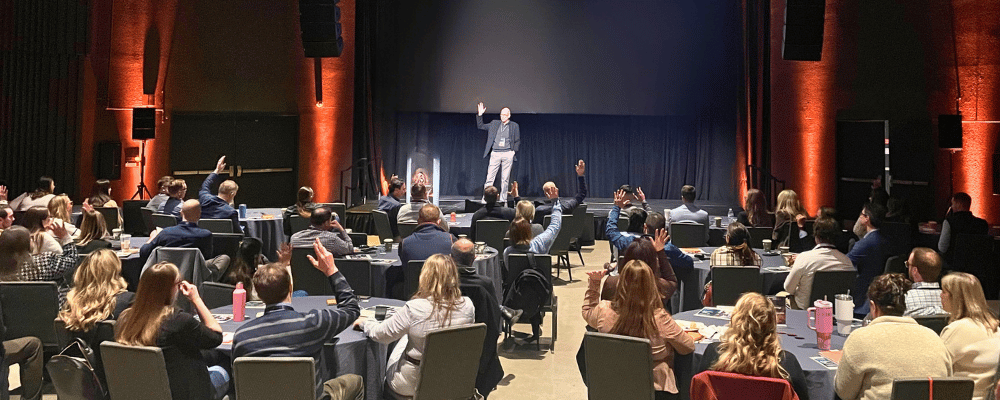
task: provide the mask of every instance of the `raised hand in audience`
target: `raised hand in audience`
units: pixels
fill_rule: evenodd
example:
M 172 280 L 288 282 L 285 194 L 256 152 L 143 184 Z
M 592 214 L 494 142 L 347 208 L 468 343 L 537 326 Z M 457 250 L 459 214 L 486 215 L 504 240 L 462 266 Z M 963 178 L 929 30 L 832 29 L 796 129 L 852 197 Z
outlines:
M 578 176 L 583 176 L 585 172 L 585 164 L 583 160 L 581 158 L 575 166 L 575 170 Z
M 323 246 L 317 237 L 314 242 L 314 250 L 317 257 L 315 258 L 311 255 L 306 255 L 315 268 L 323 272 L 326 276 L 330 276 L 334 274 L 338 271 L 334 261 L 334 256 Z
M 225 169 L 226 165 L 225 160 L 226 156 L 224 154 L 218 161 L 214 173 L 219 174 Z
M 614 193 L 614 204 L 620 208 L 624 208 L 627 204 L 627 200 L 625 198 L 627 194 L 624 190 L 619 190 Z
M 666 229 L 656 229 L 655 235 L 653 239 L 653 243 L 654 247 L 657 252 L 663 251 L 667 242 L 669 242 L 669 236 L 666 231 Z
M 486 108 L 482 102 L 479 102 L 477 108 L 479 117 L 480 116 L 481 116 L 485 113 L 486 109 Z
M 8 198 L 8 190 L 6 186 L 2 185 L 0 185 L 0 201 L 7 200 Z
M 518 198 L 519 196 L 518 188 L 518 184 L 516 181 L 512 182 L 510 186 L 511 188 L 509 192 L 508 193 L 508 197 L 511 198 Z
M 599 281 L 606 275 L 609 270 L 605 269 L 602 269 L 604 268 L 592 271 L 588 271 L 587 274 L 590 280 L 595 281 Z
M 290 265 L 292 254 L 292 246 L 288 243 L 283 243 L 277 253 L 278 255 L 278 263 L 284 265 Z
M 94 207 L 89 203 L 89 198 L 88 198 L 84 200 L 82 204 L 82 208 L 83 210 L 88 212 L 90 211 L 94 211 Z
M 60 221 L 60 222 L 51 221 L 47 226 L 46 224 L 46 229 L 50 231 L 55 236 L 61 239 L 65 239 L 69 237 L 68 231 L 65 227 L 65 222 Z
M 558 194 L 558 189 L 557 187 L 553 187 L 552 189 L 547 192 L 546 193 L 546 197 L 549 199 L 556 199 L 559 197 Z
M 642 187 L 637 187 L 635 191 L 635 195 L 637 199 L 638 200 L 642 203 L 646 203 L 646 197 L 641 188 Z

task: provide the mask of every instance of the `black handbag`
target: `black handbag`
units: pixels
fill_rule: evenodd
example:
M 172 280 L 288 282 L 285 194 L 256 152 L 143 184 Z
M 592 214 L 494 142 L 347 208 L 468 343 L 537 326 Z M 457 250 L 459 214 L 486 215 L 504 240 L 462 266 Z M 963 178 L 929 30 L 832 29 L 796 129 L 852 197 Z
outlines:
M 94 352 L 82 338 L 76 338 L 57 355 L 53 356 L 46 365 L 59 399 L 80 400 L 102 400 L 107 399 L 107 394 L 94 370 Z

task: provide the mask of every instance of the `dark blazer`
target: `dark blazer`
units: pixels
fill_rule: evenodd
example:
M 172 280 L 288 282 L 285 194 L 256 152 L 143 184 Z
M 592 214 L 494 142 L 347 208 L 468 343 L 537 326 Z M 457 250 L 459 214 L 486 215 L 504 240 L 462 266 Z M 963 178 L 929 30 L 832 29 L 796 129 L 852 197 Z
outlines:
M 437 225 L 432 223 L 425 223 L 418 226 L 410 236 L 404 239 L 399 248 L 399 254 L 401 265 L 405 267 L 410 260 L 425 260 L 432 255 L 437 254 L 441 254 L 450 255 L 453 240 L 453 236 Z
M 512 208 L 506 207 L 498 203 L 495 204 L 488 204 L 483 208 L 481 208 L 474 213 L 471 219 L 471 225 L 470 232 L 472 238 L 476 238 L 476 221 L 487 219 L 512 221 L 516 216 L 516 210 Z
M 571 214 L 574 209 L 585 200 L 588 195 L 588 188 L 586 182 L 585 176 L 578 176 L 578 191 L 574 197 L 566 200 L 559 200 L 564 214 Z M 536 206 L 533 223 L 538 224 L 542 224 L 545 216 L 552 214 L 553 200 L 547 200 L 541 204 L 536 202 Z
M 222 333 L 213 331 L 197 320 L 192 315 L 182 311 L 175 311 L 162 321 L 156 343 L 163 351 L 172 396 L 173 400 L 183 400 L 208 399 L 212 398 L 212 387 L 207 368 L 208 366 L 200 351 L 217 348 L 222 342 Z
M 483 158 L 487 157 L 490 152 L 498 131 L 501 124 L 501 120 L 493 120 L 486 124 L 483 123 L 483 119 L 481 115 L 477 115 L 477 125 L 478 129 L 489 131 L 485 147 Z M 510 128 L 511 150 L 515 152 L 519 151 L 520 138 L 519 125 L 515 122 L 508 120 L 508 124 Z
M 888 240 L 879 229 L 869 233 L 859 240 L 846 255 L 852 262 L 858 272 L 858 276 L 854 290 L 855 314 L 867 314 L 870 310 L 867 295 L 868 287 L 874 279 L 884 271 L 886 261 L 890 255 L 885 251 L 888 247 Z
M 211 258 L 213 254 L 212 241 L 212 235 L 210 231 L 199 227 L 195 223 L 183 222 L 175 226 L 165 228 L 150 242 L 143 245 L 140 249 L 140 262 L 143 266 L 154 249 L 158 247 L 168 247 L 197 248 L 201 250 L 203 257 L 207 260 Z
M 219 178 L 219 175 L 213 172 L 204 181 L 199 191 L 199 199 L 202 208 L 201 213 L 201 218 L 206 219 L 229 219 L 233 221 L 233 228 L 235 233 L 243 233 L 239 219 L 239 215 L 237 211 L 225 201 L 211 193 L 210 189 Z
M 475 307 L 475 322 L 486 323 L 487 329 L 476 382 L 476 387 L 485 397 L 495 388 L 505 375 L 497 354 L 496 345 L 500 332 L 500 311 L 492 280 L 475 273 L 475 268 L 466 266 L 459 266 L 460 288 L 463 296 L 469 297 Z

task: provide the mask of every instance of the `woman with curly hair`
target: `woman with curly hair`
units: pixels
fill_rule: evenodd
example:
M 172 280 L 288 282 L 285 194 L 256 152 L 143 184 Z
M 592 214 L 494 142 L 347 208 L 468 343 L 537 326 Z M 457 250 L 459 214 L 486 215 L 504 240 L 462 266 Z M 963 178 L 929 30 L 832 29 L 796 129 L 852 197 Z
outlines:
M 66 328 L 72 332 L 88 332 L 100 321 L 115 319 L 127 308 L 131 306 L 135 294 L 127 291 L 127 284 L 121 274 L 121 263 L 119 258 L 113 250 L 107 249 L 101 249 L 93 252 L 86 257 L 74 274 L 74 288 L 68 293 L 65 307 L 58 316 L 66 323 Z
M 419 381 L 420 363 L 422 359 L 427 332 L 434 329 L 473 323 L 475 315 L 474 305 L 470 299 L 461 295 L 457 266 L 449 255 L 435 254 L 426 260 L 420 273 L 418 290 L 410 300 L 390 317 L 380 322 L 371 319 L 365 320 L 361 326 L 369 338 L 380 343 L 390 343 L 399 340 L 388 360 L 386 378 L 389 388 L 396 394 L 403 396 L 413 396 Z
M 733 310 L 729 328 L 722 337 L 722 341 L 708 346 L 701 360 L 700 370 L 711 370 L 753 376 L 784 379 L 790 382 L 799 399 L 808 400 L 808 386 L 799 362 L 793 354 L 782 349 L 780 339 L 777 332 L 777 319 L 774 304 L 760 293 L 744 293 L 737 302 Z
M 596 329 L 600 332 L 649 339 L 653 361 L 653 379 L 657 399 L 668 399 L 678 397 L 678 390 L 673 371 L 674 354 L 689 354 L 694 351 L 694 340 L 677 324 L 663 307 L 657 287 L 653 270 L 642 260 L 632 260 L 625 264 L 620 271 L 614 300 L 600 300 L 599 288 L 607 270 L 602 269 L 588 272 L 589 280 L 582 310 L 583 317 L 589 326 Z
M 993 388 L 1000 350 L 1000 334 L 998 330 L 999 321 L 993 314 L 985 299 L 984 292 L 979 281 L 974 275 L 960 272 L 953 272 L 944 276 L 941 281 L 941 299 L 943 308 L 950 313 L 950 323 L 941 331 L 941 337 L 952 359 L 954 376 L 959 377 L 967 377 L 974 380 L 975 384 L 973 399 L 978 400 L 985 398 Z
M 835 378 L 836 392 L 841 399 L 859 399 L 870 400 L 890 398 L 893 379 L 909 377 L 943 377 L 952 376 L 952 361 L 941 338 L 931 329 L 921 326 L 912 318 L 902 316 L 906 309 L 905 294 L 913 285 L 902 274 L 892 273 L 877 276 L 869 286 L 867 296 L 873 319 L 867 327 L 852 332 L 845 342 Z

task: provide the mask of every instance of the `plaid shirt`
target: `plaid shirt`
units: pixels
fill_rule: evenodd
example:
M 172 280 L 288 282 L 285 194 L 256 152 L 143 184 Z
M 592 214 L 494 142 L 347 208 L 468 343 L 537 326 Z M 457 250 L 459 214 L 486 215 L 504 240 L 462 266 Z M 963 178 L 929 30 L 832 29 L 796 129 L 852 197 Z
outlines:
M 949 314 L 943 309 L 940 296 L 942 292 L 940 288 L 940 284 L 936 282 L 914 282 L 910 291 L 905 294 L 906 311 L 903 316 L 919 316 L 926 315 Z
M 23 281 L 55 281 L 59 286 L 59 294 L 60 306 L 65 303 L 66 295 L 70 289 L 63 278 L 64 273 L 72 269 L 76 264 L 78 255 L 76 245 L 72 242 L 62 246 L 63 253 L 61 254 L 51 252 L 36 254 L 31 256 L 32 260 L 30 263 L 24 264 L 16 274 L 16 280 Z
M 762 261 L 761 256 L 754 251 L 753 263 L 748 265 L 741 262 L 738 254 L 730 246 L 721 246 L 711 253 L 711 266 L 762 266 Z

